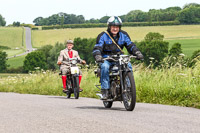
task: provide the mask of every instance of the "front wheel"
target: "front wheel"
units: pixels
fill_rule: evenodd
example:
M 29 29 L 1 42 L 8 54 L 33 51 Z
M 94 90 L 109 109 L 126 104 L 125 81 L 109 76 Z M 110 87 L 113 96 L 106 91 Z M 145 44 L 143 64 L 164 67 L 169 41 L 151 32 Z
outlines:
M 123 77 L 124 90 L 122 90 L 122 96 L 124 105 L 127 111 L 131 111 L 135 108 L 136 100 L 136 90 L 134 78 L 132 72 L 127 72 L 129 73 L 126 73 Z
M 103 101 L 104 107 L 107 108 L 111 108 L 112 107 L 113 101 Z
M 78 99 L 79 97 L 79 78 L 80 77 L 76 76 L 74 78 L 74 95 L 75 99 Z

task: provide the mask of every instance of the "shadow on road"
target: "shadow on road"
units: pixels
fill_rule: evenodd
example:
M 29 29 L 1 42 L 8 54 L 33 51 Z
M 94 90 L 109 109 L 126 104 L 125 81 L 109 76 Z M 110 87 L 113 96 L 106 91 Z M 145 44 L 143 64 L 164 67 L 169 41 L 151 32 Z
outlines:
M 62 99 L 66 99 L 64 100 L 69 99 L 69 100 L 72 99 L 78 100 L 73 97 L 69 98 L 68 98 L 65 96 L 62 97 L 60 96 L 57 97 L 47 97 L 49 98 L 53 98 Z
M 85 106 L 77 107 L 75 108 L 82 109 L 88 109 L 101 110 L 109 110 L 122 111 L 127 111 L 123 108 L 116 107 L 108 108 L 103 107 L 103 104 L 102 107 L 98 106 Z

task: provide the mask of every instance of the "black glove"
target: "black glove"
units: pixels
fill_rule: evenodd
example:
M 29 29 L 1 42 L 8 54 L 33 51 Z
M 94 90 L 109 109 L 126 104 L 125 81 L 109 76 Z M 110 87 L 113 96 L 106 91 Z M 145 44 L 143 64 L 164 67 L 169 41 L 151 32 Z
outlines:
M 144 57 L 140 51 L 138 51 L 134 54 L 136 54 L 138 60 L 139 59 L 140 60 L 144 58 Z
M 100 55 L 96 55 L 95 58 L 96 62 L 99 63 L 103 61 L 102 58 L 102 56 Z

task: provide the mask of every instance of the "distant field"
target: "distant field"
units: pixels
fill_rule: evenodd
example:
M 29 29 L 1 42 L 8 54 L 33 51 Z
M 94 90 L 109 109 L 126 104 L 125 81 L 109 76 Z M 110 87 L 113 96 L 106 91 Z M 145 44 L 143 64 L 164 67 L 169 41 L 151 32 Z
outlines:
M 8 57 L 12 56 L 25 52 L 25 50 L 23 49 L 14 50 L 16 49 L 10 49 L 12 50 L 4 50 L 8 55 Z
M 22 47 L 23 43 L 24 43 L 23 40 L 23 36 L 24 36 L 23 32 L 23 28 L 21 27 L 0 27 L 0 45 L 3 46 L 7 46 L 11 48 L 12 49 L 18 47 Z
M 25 58 L 25 54 L 24 56 L 21 56 L 8 59 L 7 64 L 11 65 L 8 67 L 10 68 L 17 68 L 21 66 L 23 66 L 23 62 Z
M 193 53 L 194 51 L 199 50 L 200 50 L 200 39 L 187 39 L 183 40 L 167 40 L 169 43 L 170 49 L 171 47 L 174 43 L 179 42 L 181 44 L 183 53 L 188 56 L 190 57 Z
M 200 25 L 181 25 L 177 26 L 156 26 L 136 27 L 122 27 L 122 29 L 128 32 L 130 36 L 133 41 L 139 41 L 143 40 L 146 34 L 150 32 L 158 32 L 164 35 L 165 36 L 165 40 L 173 40 L 192 39 L 200 39 Z M 63 43 L 65 40 L 69 39 L 73 39 L 77 37 L 86 38 L 96 38 L 99 33 L 106 30 L 106 28 L 81 28 L 79 29 L 65 29 L 45 30 L 36 30 L 32 31 L 32 42 L 34 47 L 40 47 L 47 44 L 52 44 L 53 46 L 56 42 L 60 42 Z

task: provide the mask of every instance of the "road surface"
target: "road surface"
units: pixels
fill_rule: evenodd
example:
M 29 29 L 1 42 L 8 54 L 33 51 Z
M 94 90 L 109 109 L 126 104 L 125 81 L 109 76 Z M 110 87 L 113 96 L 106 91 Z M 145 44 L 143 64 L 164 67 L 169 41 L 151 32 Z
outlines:
M 55 96 L 33 95 L 28 94 L 6 93 L 0 93 L 0 133 L 200 133 L 200 109 L 174 106 L 170 106 L 155 104 L 137 103 L 134 111 L 126 111 L 123 105 L 119 102 L 114 102 L 112 109 L 105 109 L 101 100 L 88 98 L 73 99 L 68 99 L 62 96 Z

